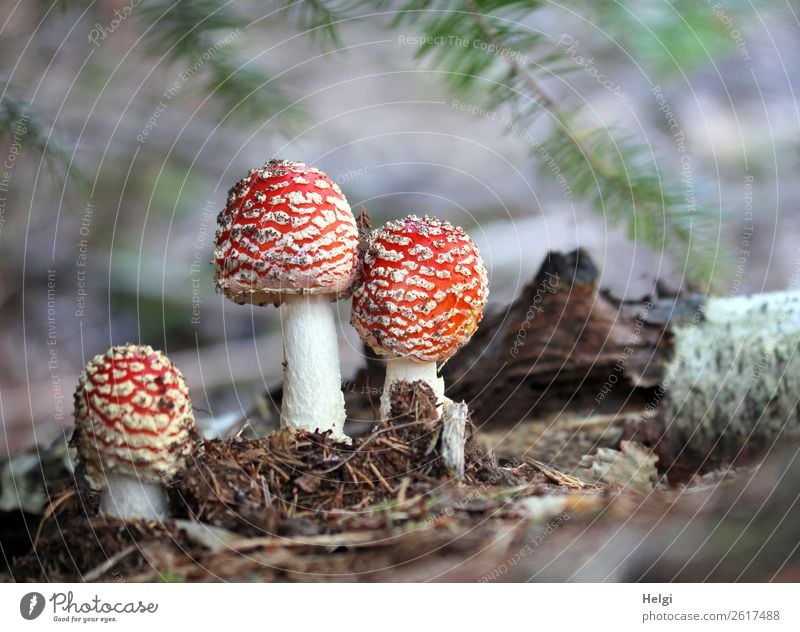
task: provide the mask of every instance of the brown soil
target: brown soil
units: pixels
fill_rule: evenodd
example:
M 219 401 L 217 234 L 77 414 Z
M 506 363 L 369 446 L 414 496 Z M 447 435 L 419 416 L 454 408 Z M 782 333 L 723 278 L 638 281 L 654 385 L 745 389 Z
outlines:
M 57 497 L 46 514 L 32 551 L 11 563 L 13 578 L 25 581 L 58 581 L 142 579 L 248 579 L 332 577 L 362 578 L 424 556 L 443 547 L 467 547 L 474 537 L 469 533 L 489 521 L 519 519 L 519 511 L 509 511 L 509 504 L 526 497 L 581 492 L 570 504 L 588 506 L 602 498 L 598 488 L 540 465 L 530 464 L 502 467 L 480 447 L 471 428 L 468 433 L 464 480 L 452 481 L 440 456 L 441 422 L 437 415 L 433 393 L 426 384 L 398 384 L 392 399 L 392 421 L 380 424 L 370 435 L 354 440 L 352 447 L 333 442 L 327 434 L 278 432 L 261 439 L 235 438 L 202 442 L 191 464 L 171 490 L 177 519 L 166 524 L 125 522 L 96 515 L 96 495 L 83 488 L 69 488 Z M 453 542 L 454 530 L 463 531 Z

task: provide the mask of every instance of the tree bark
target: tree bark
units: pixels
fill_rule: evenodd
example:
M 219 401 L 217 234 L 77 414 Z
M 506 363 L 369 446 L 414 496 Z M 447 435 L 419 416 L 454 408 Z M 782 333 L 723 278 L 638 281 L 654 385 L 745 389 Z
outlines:
M 721 462 L 736 462 L 761 453 L 796 437 L 799 430 L 798 403 L 800 390 L 800 292 L 777 292 L 752 297 L 712 298 L 703 303 L 692 322 L 670 328 L 673 338 L 672 359 L 652 400 L 647 403 L 643 420 L 648 427 L 645 433 L 657 447 L 665 466 L 688 464 L 703 469 Z

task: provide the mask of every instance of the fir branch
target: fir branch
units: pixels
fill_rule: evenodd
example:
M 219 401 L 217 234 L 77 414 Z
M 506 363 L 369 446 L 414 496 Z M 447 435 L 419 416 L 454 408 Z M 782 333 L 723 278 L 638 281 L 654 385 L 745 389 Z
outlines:
M 535 75 L 543 70 L 538 64 L 543 58 L 552 64 L 564 58 L 560 52 L 529 60 L 518 51 L 532 52 L 543 44 L 543 37 L 522 23 L 527 15 L 541 6 L 539 0 L 472 0 L 466 3 L 443 0 L 434 3 L 410 0 L 394 23 L 412 23 L 434 42 L 453 34 L 492 45 L 496 54 L 475 55 L 466 50 L 444 45 L 430 45 L 422 48 L 420 54 L 452 73 L 451 86 L 457 90 L 486 98 L 489 107 L 510 106 L 520 127 L 529 123 L 541 111 L 547 111 L 554 125 L 554 132 L 540 144 L 535 142 L 535 152 L 541 157 L 543 149 L 568 181 L 572 192 L 592 204 L 596 211 L 616 224 L 626 225 L 629 236 L 659 250 L 667 250 L 685 268 L 687 276 L 701 287 L 707 288 L 713 282 L 717 253 L 713 250 L 716 215 L 695 197 L 685 198 L 683 185 L 673 174 L 660 171 L 650 152 L 614 128 L 580 129 L 577 124 L 577 113 L 560 107 L 539 83 Z M 541 168 L 546 171 L 552 168 L 549 159 Z
M 623 2 L 619 0 L 584 0 L 581 10 L 588 19 L 603 25 L 603 29 L 616 42 L 626 50 L 653 75 L 661 77 L 686 73 L 724 53 L 735 54 L 737 45 L 729 30 L 736 26 L 726 26 L 726 20 L 731 24 L 745 24 L 747 19 L 744 12 L 749 11 L 752 20 L 753 5 L 747 0 L 726 0 L 722 3 L 700 2 L 696 0 L 638 0 L 634 2 Z M 657 20 L 651 19 L 655 12 L 658 16 Z
M 228 4 L 222 5 L 216 0 L 158 0 L 142 6 L 139 19 L 144 28 L 149 28 L 149 40 L 155 51 L 169 56 L 172 63 L 189 67 L 205 54 L 204 81 L 200 89 L 201 95 L 213 94 L 215 102 L 221 105 L 221 116 L 250 122 L 255 118 L 266 118 L 279 113 L 286 113 L 283 123 L 290 127 L 302 117 L 302 112 L 283 91 L 277 81 L 256 62 L 244 63 L 238 55 L 238 38 L 244 36 L 250 19 L 233 11 Z
M 43 157 L 45 166 L 55 181 L 68 179 L 81 188 L 86 188 L 86 178 L 72 159 L 72 148 L 50 132 L 52 125 L 30 102 L 23 98 L 9 94 L 9 86 L 7 82 L 0 82 L 0 142 L 10 144 L 19 143 L 19 154 L 32 151 Z
M 539 0 L 514 1 L 502 0 L 478 0 L 474 3 L 454 2 L 450 0 L 431 2 L 424 0 L 409 0 L 400 10 L 392 23 L 392 29 L 404 24 L 415 24 L 428 39 L 417 53 L 417 58 L 430 57 L 436 65 L 449 70 L 448 82 L 454 90 L 463 91 L 474 87 L 476 77 L 501 82 L 507 73 L 502 53 L 522 50 L 533 51 L 544 42 L 541 34 L 522 25 L 522 21 L 533 11 L 540 6 Z M 482 21 L 482 15 L 501 10 L 505 20 L 498 23 L 490 38 Z M 485 42 L 497 47 L 496 54 L 458 45 L 458 40 L 470 45 L 474 42 Z
M 140 23 L 146 28 L 150 28 L 149 43 L 157 53 L 167 53 L 175 60 L 190 60 L 196 55 L 209 48 L 221 36 L 244 27 L 246 23 L 244 19 L 233 12 L 228 5 L 221 5 L 218 0 L 160 0 L 140 5 L 137 15 Z
M 284 18 L 290 22 L 295 22 L 299 31 L 308 32 L 311 38 L 323 47 L 341 47 L 342 45 L 337 23 L 341 19 L 351 13 L 360 3 L 356 2 L 331 2 L 324 0 L 295 0 L 287 3 Z

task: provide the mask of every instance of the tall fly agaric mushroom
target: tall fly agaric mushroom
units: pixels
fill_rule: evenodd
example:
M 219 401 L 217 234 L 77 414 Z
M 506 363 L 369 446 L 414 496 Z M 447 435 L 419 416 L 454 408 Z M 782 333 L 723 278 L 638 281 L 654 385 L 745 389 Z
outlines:
M 101 490 L 100 513 L 125 519 L 164 520 L 168 515 L 168 501 L 163 484 L 183 469 L 193 446 L 194 418 L 187 387 L 181 373 L 163 353 L 150 346 L 127 345 L 111 347 L 104 355 L 96 355 L 81 374 L 75 397 L 75 430 L 71 441 L 77 450 L 79 460 L 85 464 L 86 478 L 93 488 Z
M 331 303 L 350 287 L 356 270 L 358 243 L 358 229 L 348 203 L 338 186 L 319 170 L 299 162 L 272 160 L 261 169 L 253 170 L 230 191 L 226 208 L 219 216 L 214 257 L 216 287 L 236 303 L 284 305 L 283 335 L 284 349 L 284 381 L 281 415 L 282 426 L 313 431 L 331 431 L 333 439 L 349 441 L 344 432 L 345 413 L 338 353 L 337 330 Z
M 381 399 L 381 413 L 384 419 L 389 416 L 389 397 L 391 384 L 400 380 L 412 381 L 422 380 L 429 383 L 441 404 L 444 393 L 444 382 L 437 372 L 437 362 L 445 362 L 468 341 L 478 326 L 488 295 L 487 272 L 477 248 L 462 229 L 442 220 L 412 215 L 402 220 L 390 222 L 370 235 L 364 257 L 362 275 L 354 289 L 351 323 L 376 353 L 388 357 L 386 376 Z

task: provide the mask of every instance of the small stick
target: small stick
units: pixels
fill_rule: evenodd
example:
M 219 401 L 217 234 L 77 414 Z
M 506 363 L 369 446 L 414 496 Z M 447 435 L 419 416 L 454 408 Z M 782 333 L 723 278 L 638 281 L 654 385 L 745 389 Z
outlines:
M 358 485 L 361 481 L 360 480 L 353 469 L 346 461 L 344 465 L 354 484 Z
M 82 578 L 84 582 L 93 582 L 107 572 L 120 561 L 137 549 L 138 545 L 134 543 L 115 554 L 87 573 Z
M 265 504 L 268 508 L 272 506 L 272 496 L 269 489 L 266 479 L 262 476 L 260 476 L 262 485 L 261 483 L 262 492 Z
M 69 490 L 61 495 L 57 500 L 49 504 L 38 526 L 33 544 L 33 549 L 35 550 L 38 544 L 41 534 L 44 525 L 55 512 L 58 508 L 61 505 L 68 499 L 76 494 L 75 490 Z
M 568 487 L 572 489 L 588 489 L 595 488 L 598 486 L 589 484 L 573 476 L 568 475 L 548 466 L 540 461 L 530 458 L 525 458 L 524 462 L 543 474 L 547 478 L 554 483 Z
M 457 403 L 453 402 L 445 405 L 443 413 L 443 427 L 441 439 L 441 451 L 445 466 L 453 475 L 456 480 L 460 480 L 464 478 L 465 461 L 466 422 L 468 417 L 468 408 L 465 402 Z
M 410 478 L 406 476 L 401 482 L 397 495 L 397 499 L 398 505 L 402 505 L 406 499 L 406 494 L 410 484 Z
M 378 479 L 387 490 L 390 494 L 394 492 L 394 490 L 388 483 L 382 475 L 379 469 L 370 461 L 369 464 L 370 469 L 374 472 Z

